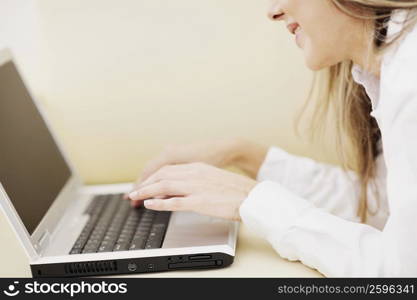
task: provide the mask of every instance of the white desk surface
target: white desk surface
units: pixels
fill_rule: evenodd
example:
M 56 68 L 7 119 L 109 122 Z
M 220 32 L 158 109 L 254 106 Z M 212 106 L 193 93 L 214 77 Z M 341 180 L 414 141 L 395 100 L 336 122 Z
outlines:
M 178 271 L 159 273 L 138 274 L 133 277 L 322 277 L 320 273 L 305 266 L 298 262 L 290 262 L 279 257 L 279 256 L 268 243 L 255 235 L 242 225 L 240 229 L 236 255 L 234 263 L 229 267 L 221 269 L 190 271 Z M 0 211 L 0 243 L 1 247 L 0 252 L 0 277 L 31 277 L 28 260 L 25 254 L 3 214 Z

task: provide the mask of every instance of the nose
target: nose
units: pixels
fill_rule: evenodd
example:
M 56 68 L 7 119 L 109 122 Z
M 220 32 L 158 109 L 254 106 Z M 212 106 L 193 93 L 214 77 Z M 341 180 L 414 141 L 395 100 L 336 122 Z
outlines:
M 274 21 L 278 21 L 282 20 L 285 14 L 280 3 L 280 1 L 274 0 L 275 1 L 271 1 L 271 4 L 268 10 L 268 11 L 267 15 L 270 20 Z

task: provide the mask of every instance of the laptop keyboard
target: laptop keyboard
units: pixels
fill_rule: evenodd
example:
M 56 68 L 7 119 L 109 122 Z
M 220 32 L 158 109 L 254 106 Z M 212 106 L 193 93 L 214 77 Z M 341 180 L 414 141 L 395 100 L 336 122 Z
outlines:
M 71 250 L 70 254 L 120 251 L 131 250 L 161 248 L 170 217 L 171 212 L 162 211 L 160 212 L 149 210 L 143 207 L 137 208 L 133 208 L 128 200 L 123 199 L 123 194 L 111 194 L 107 195 L 99 195 L 94 198 L 84 213 L 90 215 L 89 221 L 86 224 Z

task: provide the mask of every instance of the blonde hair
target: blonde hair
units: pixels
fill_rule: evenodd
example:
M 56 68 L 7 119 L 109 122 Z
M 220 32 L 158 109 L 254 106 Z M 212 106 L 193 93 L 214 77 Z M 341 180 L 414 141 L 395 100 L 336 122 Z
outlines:
M 351 168 L 357 171 L 360 181 L 360 189 L 358 215 L 365 222 L 368 210 L 367 203 L 367 195 L 368 187 L 375 175 L 375 160 L 379 152 L 378 145 L 381 135 L 376 121 L 370 114 L 372 109 L 370 100 L 364 88 L 353 80 L 352 71 L 353 61 L 345 61 L 316 73 L 310 95 L 316 99 L 312 120 L 313 136 L 318 132 L 323 133 L 324 125 L 330 120 L 329 115 L 335 116 L 332 120 L 335 124 L 338 151 L 345 169 Z M 416 9 L 417 5 L 417 0 L 332 0 L 335 6 L 350 16 L 363 20 L 375 34 L 370 43 L 370 52 L 363 55 L 381 55 L 417 23 Z M 405 9 L 410 12 L 404 23 L 401 32 L 386 40 L 388 23 L 394 10 Z M 311 103 L 311 97 L 304 107 L 301 116 L 306 111 L 307 103 Z

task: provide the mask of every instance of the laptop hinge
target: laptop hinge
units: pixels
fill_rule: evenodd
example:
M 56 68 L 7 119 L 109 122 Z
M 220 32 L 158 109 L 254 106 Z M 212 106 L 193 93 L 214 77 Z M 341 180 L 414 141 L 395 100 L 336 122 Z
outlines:
M 35 246 L 35 248 L 41 256 L 43 254 L 44 250 L 48 246 L 50 242 L 51 236 L 48 230 L 46 230 L 41 236 L 37 242 Z

